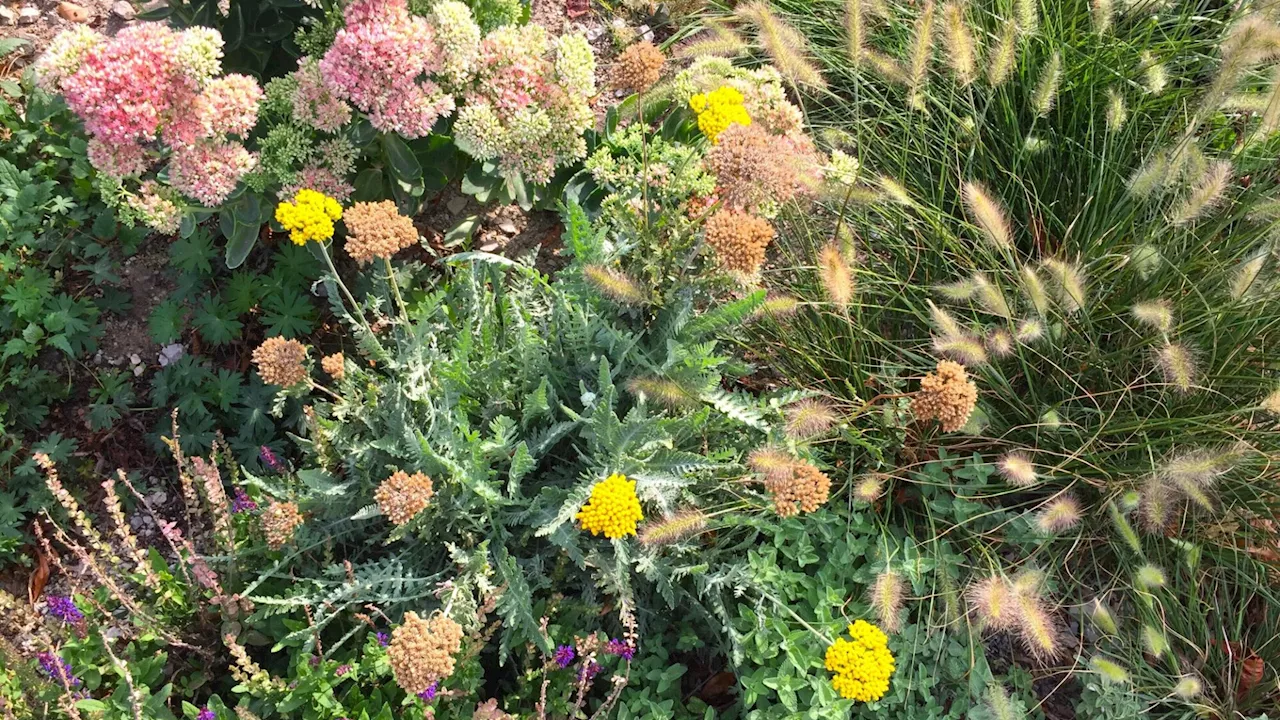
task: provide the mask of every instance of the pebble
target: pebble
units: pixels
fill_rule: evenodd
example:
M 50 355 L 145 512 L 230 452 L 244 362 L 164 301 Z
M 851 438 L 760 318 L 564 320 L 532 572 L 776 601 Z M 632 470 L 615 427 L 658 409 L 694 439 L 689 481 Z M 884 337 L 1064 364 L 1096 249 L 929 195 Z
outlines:
M 459 214 L 466 206 L 468 201 L 466 197 L 460 195 L 449 200 L 446 206 L 448 210 L 451 214 Z
M 37 21 L 41 15 L 39 8 L 33 5 L 25 5 L 18 10 L 18 23 L 23 25 L 27 24 L 31 24 Z
M 479 248 L 483 252 L 492 252 L 496 251 L 499 247 L 497 243 L 486 243 Z
M 111 5 L 111 13 L 116 16 L 127 21 L 136 18 L 137 11 L 131 3 L 124 0 L 120 0 Z
M 518 233 L 516 226 L 511 221 L 504 221 L 497 226 L 499 230 L 509 235 L 514 235 Z
M 75 23 L 88 23 L 91 19 L 91 15 L 87 9 L 77 4 L 64 0 L 57 5 L 57 14 L 66 20 Z
M 162 367 L 172 364 L 181 358 L 185 353 L 185 347 L 180 343 L 173 343 L 162 348 L 159 354 L 158 361 Z
M 162 505 L 167 501 L 167 493 L 161 490 L 153 493 L 148 499 L 154 508 Z
M 17 13 L 11 8 L 4 4 L 0 4 L 0 23 L 7 25 L 13 25 L 17 24 Z
M 129 356 L 130 364 L 132 370 L 135 376 L 141 376 L 145 371 L 145 367 L 142 363 L 140 356 L 136 353 Z

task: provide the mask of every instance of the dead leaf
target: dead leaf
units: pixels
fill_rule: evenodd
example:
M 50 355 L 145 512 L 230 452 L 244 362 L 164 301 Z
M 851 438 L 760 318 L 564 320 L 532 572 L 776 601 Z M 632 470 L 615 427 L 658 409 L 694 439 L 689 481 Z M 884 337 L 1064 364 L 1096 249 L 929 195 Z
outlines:
M 50 575 L 50 563 L 48 557 L 37 548 L 35 552 L 36 558 L 36 566 L 29 577 L 28 586 L 29 601 L 33 605 L 37 602 L 42 595 Z

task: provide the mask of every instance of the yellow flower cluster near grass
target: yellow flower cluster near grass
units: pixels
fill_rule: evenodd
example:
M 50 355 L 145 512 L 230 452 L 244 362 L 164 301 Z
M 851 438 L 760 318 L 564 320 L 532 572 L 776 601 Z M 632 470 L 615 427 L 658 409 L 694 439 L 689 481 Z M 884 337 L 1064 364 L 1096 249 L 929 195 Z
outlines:
M 827 650 L 825 658 L 825 669 L 835 673 L 831 684 L 842 697 L 863 702 L 872 702 L 884 696 L 889 688 L 889 680 L 895 670 L 895 659 L 887 647 L 887 637 L 878 627 L 861 619 L 847 628 L 851 639 L 838 638 Z
M 334 222 L 342 217 L 342 208 L 337 200 L 314 190 L 305 188 L 299 190 L 292 201 L 281 201 L 276 209 L 275 218 L 289 233 L 293 243 L 303 245 L 310 241 L 320 242 L 332 238 L 335 229 Z
M 603 535 L 610 539 L 617 539 L 630 535 L 635 535 L 638 522 L 644 519 L 641 507 L 635 492 L 636 481 L 627 480 L 623 474 L 613 474 L 593 487 L 589 499 L 576 516 L 584 530 L 589 531 L 594 535 Z
M 733 125 L 749 126 L 752 121 L 744 105 L 744 96 L 735 87 L 724 85 L 710 92 L 695 94 L 690 99 L 689 104 L 696 114 L 699 128 L 712 143 L 717 143 L 721 133 Z

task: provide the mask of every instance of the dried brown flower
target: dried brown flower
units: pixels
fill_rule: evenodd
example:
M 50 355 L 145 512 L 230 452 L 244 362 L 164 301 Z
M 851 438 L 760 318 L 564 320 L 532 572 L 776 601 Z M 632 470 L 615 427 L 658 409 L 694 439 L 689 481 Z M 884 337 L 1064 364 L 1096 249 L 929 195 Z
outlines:
M 776 513 L 782 517 L 790 517 L 802 512 L 814 512 L 828 499 L 830 488 L 830 479 L 816 467 L 809 463 L 796 459 L 790 465 L 790 472 L 780 478 L 765 477 L 765 489 L 773 495 Z
M 272 501 L 262 514 L 261 519 L 269 546 L 273 549 L 279 549 L 289 542 L 293 537 L 297 527 L 301 525 L 304 520 L 297 505 L 292 502 L 286 502 Z
M 473 714 L 473 720 L 515 720 L 516 716 L 504 712 L 498 708 L 496 699 L 490 699 L 482 703 L 478 703 Z
M 740 211 L 723 208 L 710 217 L 706 224 L 706 241 L 714 250 L 720 265 L 726 270 L 747 275 L 754 275 L 763 263 L 766 249 L 775 235 L 774 229 L 766 220 Z
M 648 40 L 629 45 L 618 57 L 614 69 L 614 85 L 619 88 L 642 94 L 659 81 L 665 62 L 665 58 L 660 49 Z
M 408 693 L 416 694 L 425 690 L 433 683 L 452 674 L 455 666 L 454 654 L 460 650 L 463 632 L 458 623 L 443 615 L 436 615 L 425 621 L 411 610 L 405 614 L 402 624 L 394 630 L 388 650 L 389 659 L 397 684 Z
M 952 432 L 960 429 L 966 424 L 976 405 L 977 391 L 975 383 L 969 379 L 964 366 L 949 360 L 938 361 L 935 372 L 928 374 L 922 379 L 920 389 L 911 401 L 911 409 L 918 421 L 939 420 L 945 432 Z
M 432 480 L 423 473 L 408 474 L 399 469 L 380 484 L 374 495 L 380 510 L 396 525 L 401 525 L 409 521 L 428 506 L 434 493 Z
M 739 209 L 752 209 L 765 202 L 785 203 L 804 190 L 813 190 L 820 182 L 820 166 L 811 140 L 802 134 L 770 135 L 760 124 L 732 125 L 718 136 L 718 142 L 708 153 L 705 159 L 706 168 L 716 176 L 721 198 L 727 206 Z
M 258 367 L 259 374 L 265 382 L 285 387 L 290 387 L 306 379 L 307 373 L 304 363 L 307 356 L 307 348 L 297 340 L 273 337 L 264 341 L 252 354 L 252 360 Z
M 322 369 L 336 381 L 341 381 L 344 376 L 344 370 L 345 366 L 343 353 L 339 352 L 328 356 L 324 356 L 321 361 Z
M 418 241 L 418 234 L 411 219 L 399 213 L 394 202 L 386 200 L 375 203 L 357 202 L 342 215 L 348 231 L 345 247 L 348 254 L 362 266 L 377 258 L 388 259 L 400 250 L 413 245 Z

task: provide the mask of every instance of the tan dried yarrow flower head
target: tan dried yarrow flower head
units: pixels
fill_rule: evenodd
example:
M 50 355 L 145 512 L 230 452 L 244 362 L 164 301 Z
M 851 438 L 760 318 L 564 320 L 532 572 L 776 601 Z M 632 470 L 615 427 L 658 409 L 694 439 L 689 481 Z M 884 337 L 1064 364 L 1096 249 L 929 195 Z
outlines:
M 821 180 L 821 163 L 810 139 L 802 134 L 772 135 L 757 123 L 749 125 L 734 124 L 718 135 L 716 144 L 708 153 L 704 161 L 705 166 L 717 179 L 719 197 L 731 208 L 751 210 L 763 203 L 785 203 L 801 192 L 812 192 L 819 187 Z
M 307 348 L 297 340 L 273 337 L 264 341 L 252 354 L 252 360 L 257 365 L 259 374 L 265 382 L 285 387 L 290 387 L 306 379 L 308 373 L 304 365 L 307 355 Z
M 358 202 L 344 212 L 343 219 L 348 230 L 345 247 L 348 254 L 362 266 L 377 258 L 388 259 L 400 250 L 411 246 L 418 241 L 418 233 L 410 218 L 400 214 L 394 202 L 386 200 L 375 203 Z
M 969 379 L 964 366 L 949 360 L 938 361 L 935 372 L 927 374 L 921 381 L 920 389 L 911 400 L 912 411 L 919 422 L 937 418 L 945 432 L 952 432 L 963 428 L 976 406 L 977 394 L 976 384 Z
M 646 40 L 628 46 L 618 57 L 614 69 L 614 85 L 619 88 L 642 94 L 659 81 L 665 62 L 665 57 L 659 48 L 650 41 Z
M 781 477 L 773 478 L 766 476 L 764 481 L 766 490 L 772 494 L 776 511 L 780 517 L 790 517 L 802 512 L 814 512 L 826 502 L 830 489 L 830 479 L 816 467 L 805 461 L 796 459 L 791 462 L 790 472 Z
M 340 352 L 322 357 L 321 363 L 322 369 L 336 381 L 341 381 L 344 376 L 345 366 L 343 353 Z
M 298 526 L 302 524 L 304 519 L 296 503 L 285 501 L 272 501 L 262 513 L 261 518 L 262 523 L 269 547 L 273 549 L 279 549 L 292 540 Z
M 460 650 L 463 633 L 460 624 L 441 614 L 424 621 L 415 613 L 411 611 L 405 614 L 402 624 L 393 631 L 388 651 L 389 659 L 397 684 L 408 693 L 417 694 L 427 689 L 433 683 L 451 675 L 455 667 L 454 655 Z
M 421 472 L 410 475 L 400 469 L 381 483 L 375 493 L 375 498 L 380 510 L 394 525 L 404 525 L 428 506 L 434 493 L 432 479 Z
M 732 209 L 722 208 L 708 219 L 705 230 L 707 244 L 713 248 L 719 263 L 725 270 L 746 275 L 753 275 L 758 272 L 765 259 L 765 252 L 775 233 L 773 228 L 765 219 Z

